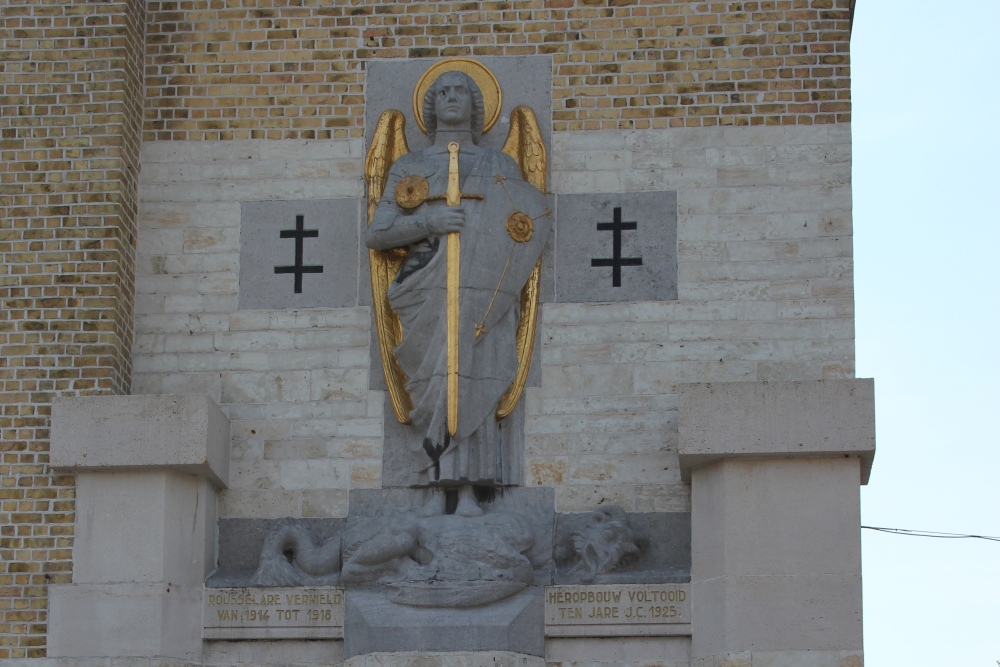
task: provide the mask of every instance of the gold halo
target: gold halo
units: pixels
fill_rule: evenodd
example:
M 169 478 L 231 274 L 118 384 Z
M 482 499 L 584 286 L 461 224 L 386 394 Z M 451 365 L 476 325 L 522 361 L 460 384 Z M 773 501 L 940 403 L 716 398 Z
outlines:
M 459 71 L 468 75 L 475 81 L 483 95 L 484 103 L 484 134 L 495 125 L 500 116 L 502 103 L 502 94 L 499 82 L 491 70 L 481 63 L 472 59 L 453 57 L 441 61 L 428 68 L 416 84 L 413 95 L 413 113 L 420 130 L 426 134 L 427 130 L 423 118 L 423 100 L 424 96 L 437 77 L 448 71 Z

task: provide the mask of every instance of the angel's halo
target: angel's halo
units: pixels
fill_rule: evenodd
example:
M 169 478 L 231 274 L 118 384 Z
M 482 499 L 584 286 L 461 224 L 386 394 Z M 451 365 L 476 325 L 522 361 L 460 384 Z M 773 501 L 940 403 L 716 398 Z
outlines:
M 427 131 L 423 117 L 423 99 L 426 92 L 440 75 L 449 71 L 459 71 L 468 75 L 475 81 L 483 95 L 485 111 L 483 133 L 488 132 L 495 124 L 500 116 L 502 103 L 502 91 L 498 80 L 491 70 L 478 61 L 469 58 L 451 57 L 440 61 L 429 67 L 415 85 L 412 102 L 414 118 L 421 131 L 426 135 Z

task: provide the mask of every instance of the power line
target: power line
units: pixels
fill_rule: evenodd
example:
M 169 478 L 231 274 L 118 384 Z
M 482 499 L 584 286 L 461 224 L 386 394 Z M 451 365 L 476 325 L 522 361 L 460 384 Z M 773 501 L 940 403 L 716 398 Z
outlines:
M 944 539 L 979 539 L 1000 542 L 1000 537 L 966 534 L 962 534 L 932 531 L 926 531 L 895 528 L 868 526 L 861 525 L 861 528 L 866 529 L 893 534 L 909 536 L 926 537 Z

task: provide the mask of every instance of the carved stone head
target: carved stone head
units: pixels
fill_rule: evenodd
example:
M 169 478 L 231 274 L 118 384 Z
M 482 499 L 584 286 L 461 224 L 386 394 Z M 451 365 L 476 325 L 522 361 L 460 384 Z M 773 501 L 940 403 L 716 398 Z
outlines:
M 628 516 L 620 507 L 613 505 L 605 505 L 597 508 L 591 515 L 582 529 L 572 533 L 573 544 L 579 558 L 575 571 L 581 574 L 584 583 L 591 583 L 597 576 L 611 571 L 626 557 L 638 552 L 628 522 Z
M 459 71 L 449 71 L 440 75 L 428 89 L 423 98 L 423 119 L 429 138 L 434 142 L 439 123 L 439 115 L 448 114 L 456 114 L 456 119 L 449 119 L 450 123 L 468 118 L 473 141 L 477 145 L 483 133 L 485 110 L 482 92 L 471 76 Z

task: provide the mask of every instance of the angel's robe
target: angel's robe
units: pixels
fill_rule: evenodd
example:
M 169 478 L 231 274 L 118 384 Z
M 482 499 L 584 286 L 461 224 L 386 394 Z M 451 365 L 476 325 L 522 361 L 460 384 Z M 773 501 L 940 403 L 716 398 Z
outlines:
M 520 293 L 540 257 L 551 229 L 551 218 L 544 195 L 522 178 L 518 164 L 506 154 L 484 147 L 463 148 L 459 161 L 462 203 L 467 215 L 461 232 L 458 424 L 454 437 L 447 434 L 447 382 L 446 239 L 430 235 L 421 221 L 428 207 L 446 206 L 443 200 L 426 202 L 413 209 L 402 209 L 393 196 L 401 179 L 414 174 L 427 178 L 430 197 L 446 193 L 449 155 L 443 147 L 435 146 L 400 157 L 392 167 L 366 237 L 367 247 L 378 250 L 406 247 L 409 251 L 396 278 L 388 290 L 388 298 L 402 325 L 403 339 L 394 354 L 408 379 L 406 387 L 413 404 L 409 434 L 411 449 L 427 453 L 426 466 L 417 473 L 421 484 L 433 485 L 488 485 L 519 484 L 523 482 L 523 410 L 519 409 L 502 421 L 495 419 L 496 406 L 515 378 L 518 368 L 516 335 L 520 314 Z M 505 228 L 512 212 L 521 211 L 534 220 L 534 231 L 529 242 L 515 243 Z M 481 200 L 466 195 L 483 195 Z

